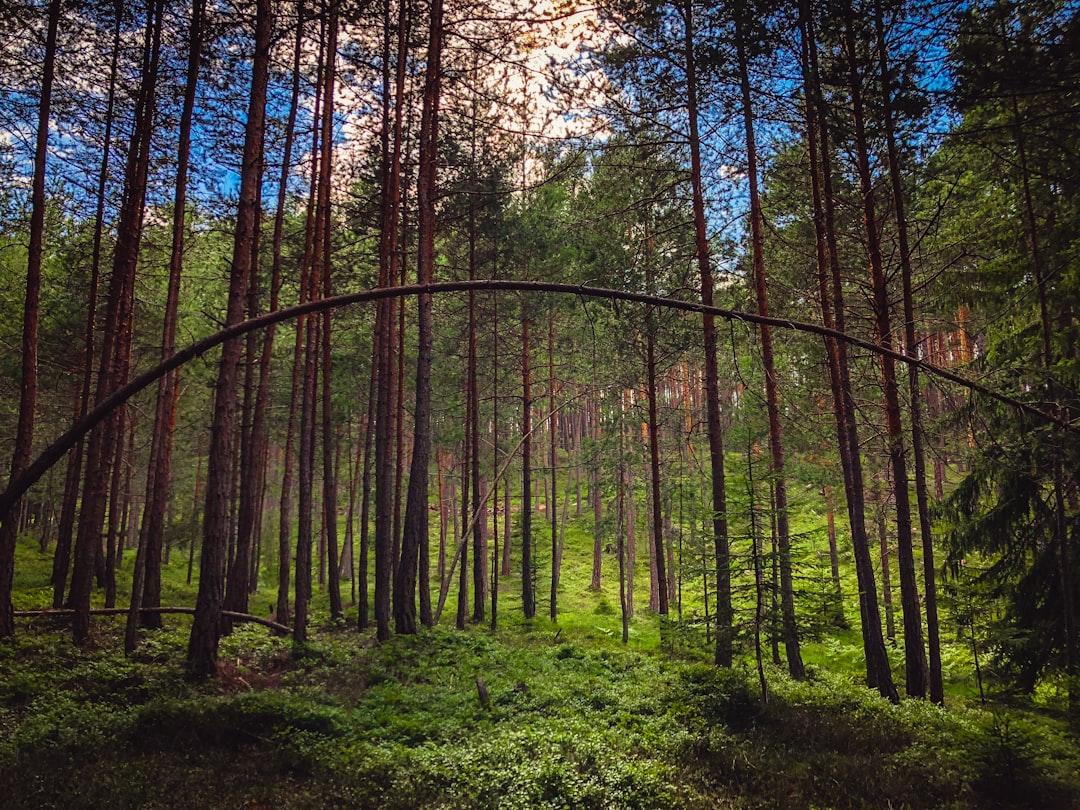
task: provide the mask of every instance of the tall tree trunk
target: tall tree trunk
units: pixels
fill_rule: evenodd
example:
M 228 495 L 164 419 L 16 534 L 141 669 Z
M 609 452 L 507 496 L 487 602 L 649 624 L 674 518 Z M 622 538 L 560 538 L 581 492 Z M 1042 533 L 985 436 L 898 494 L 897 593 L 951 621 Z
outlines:
M 558 416 L 555 411 L 554 368 L 554 314 L 552 310 L 549 314 L 548 333 L 548 363 L 549 367 L 548 392 L 550 455 L 551 492 L 549 514 L 551 529 L 551 572 L 549 614 L 552 621 L 557 621 L 557 600 L 561 561 L 559 551 L 557 511 L 558 498 L 557 483 L 557 452 Z
M 800 680 L 806 676 L 801 654 L 795 612 L 785 469 L 785 458 L 779 412 L 777 379 L 773 350 L 771 327 L 763 323 L 759 328 L 765 380 L 771 462 L 770 471 L 774 482 L 779 561 L 783 637 L 789 672 L 792 678 Z M 767 282 L 764 260 L 763 223 L 757 175 L 757 157 L 748 63 L 740 13 L 736 10 L 736 46 L 738 57 L 749 180 L 751 240 L 757 310 L 759 315 L 768 316 Z
M 137 99 L 132 141 L 125 170 L 124 197 L 118 222 L 118 237 L 114 255 L 95 402 L 100 403 L 126 379 L 130 352 L 131 321 L 133 317 L 135 273 L 141 241 L 154 113 L 163 6 L 162 0 L 158 0 L 148 11 L 143 59 L 143 74 Z M 108 486 L 107 471 L 121 438 L 117 433 L 119 413 L 114 411 L 91 435 L 87 447 L 86 473 L 75 553 L 69 602 L 76 612 L 72 622 L 73 637 L 79 645 L 88 639 L 90 600 L 94 570 L 101 543 L 101 532 Z
M 923 404 L 918 371 L 916 365 L 908 365 L 910 413 L 916 496 L 923 558 L 923 575 L 929 661 L 929 696 L 935 703 L 943 704 L 944 700 L 933 542 L 925 462 L 922 411 Z M 904 307 L 904 353 L 913 358 L 918 356 L 912 284 L 912 266 L 905 210 L 905 202 L 892 108 L 892 86 L 881 4 L 875 3 L 875 24 L 882 91 L 882 114 L 885 132 L 900 259 Z
M 590 587 L 595 590 L 600 590 L 601 584 L 603 545 L 601 475 L 598 444 L 601 435 L 600 408 L 595 396 L 589 396 L 589 405 L 592 422 L 592 433 L 593 445 L 589 462 L 589 474 L 588 491 L 593 513 L 593 554 L 592 575 Z
M 199 588 L 187 654 L 187 667 L 197 677 L 211 676 L 216 672 L 222 603 L 224 595 L 229 503 L 227 497 L 233 444 L 238 374 L 242 343 L 235 339 L 224 343 L 219 363 L 207 474 L 207 490 L 200 569 Z M 257 221 L 257 199 L 265 125 L 265 113 L 273 15 L 270 0 L 257 0 L 256 7 L 254 56 L 241 171 L 238 209 L 225 324 L 229 326 L 242 321 L 251 265 L 251 258 Z
M 657 611 L 661 615 L 667 615 L 669 611 L 668 572 L 664 553 L 663 524 L 660 487 L 659 430 L 657 398 L 656 361 L 656 350 L 652 309 L 648 309 L 646 315 L 646 328 L 647 334 L 646 357 L 650 470 L 651 500 L 652 504 L 651 517 L 652 551 L 656 576 Z
M 429 526 L 428 494 L 431 441 L 431 369 L 433 345 L 431 295 L 420 295 L 418 303 L 418 337 L 412 460 L 410 470 L 400 557 L 394 579 L 394 614 L 396 630 L 400 633 L 416 633 L 416 583 L 420 546 L 428 538 Z M 435 211 L 442 42 L 442 0 L 433 0 L 430 12 L 429 35 L 421 121 L 419 167 L 417 192 L 418 222 L 417 280 L 420 285 L 433 281 L 435 254 Z
M 726 495 L 717 357 L 717 340 L 714 315 L 707 313 L 702 316 L 705 371 L 705 386 L 711 479 L 712 519 L 716 573 L 715 589 L 717 604 L 715 618 L 717 629 L 714 661 L 719 666 L 731 667 L 734 639 L 729 546 L 726 506 Z M 691 178 L 695 231 L 696 256 L 700 278 L 702 303 L 706 306 L 713 306 L 713 284 L 705 210 L 700 149 L 697 66 L 694 50 L 695 32 L 692 0 L 684 0 L 683 12 L 688 125 L 691 160 Z
M 522 485 L 521 508 L 522 546 L 522 599 L 525 619 L 533 619 L 536 609 L 533 582 L 532 545 L 532 502 L 531 467 L 532 433 L 531 410 L 532 406 L 531 391 L 531 362 L 528 301 L 522 298 L 522 333 L 521 365 L 522 387 L 522 428 L 524 436 L 522 447 Z
M 38 380 L 38 329 L 41 273 L 44 235 L 45 183 L 49 117 L 55 68 L 56 45 L 60 8 L 60 0 L 50 0 L 48 15 L 45 56 L 43 70 L 31 195 L 31 219 L 23 316 L 19 413 L 11 466 L 10 481 L 17 479 L 29 464 L 33 442 Z M 14 635 L 14 613 L 11 599 L 18 525 L 11 515 L 0 524 L 0 638 Z
M 172 442 L 175 423 L 175 395 L 179 386 L 179 371 L 165 376 L 159 380 L 146 484 L 145 506 L 139 543 L 145 546 L 145 569 L 141 592 L 132 592 L 132 604 L 141 602 L 143 607 L 160 607 L 161 589 L 162 540 L 171 473 Z M 188 61 L 180 123 L 176 176 L 174 192 L 172 234 L 166 304 L 163 316 L 161 360 L 167 359 L 175 350 L 185 233 L 187 185 L 191 142 L 191 130 L 203 41 L 205 0 L 196 0 L 192 7 L 188 39 Z M 161 628 L 161 613 L 142 613 L 141 620 L 143 626 Z
M 394 355 L 396 306 L 394 299 L 387 299 L 378 305 L 376 317 L 376 342 L 379 347 L 375 444 L 375 582 L 374 605 L 377 639 L 384 641 L 390 638 L 391 588 L 394 572 L 394 486 L 392 421 L 396 366 Z M 398 283 L 398 241 L 401 207 L 401 165 L 403 145 L 403 118 L 408 40 L 408 4 L 399 2 L 393 122 L 390 126 L 388 81 L 384 78 L 383 107 L 383 154 L 390 157 L 383 170 L 382 213 L 380 236 L 380 286 L 388 287 Z M 387 72 L 390 58 L 390 22 L 388 5 L 383 57 Z
M 340 573 L 338 565 L 338 494 L 335 444 L 336 440 L 333 424 L 332 392 L 331 310 L 321 315 L 322 331 L 322 413 L 323 492 L 324 522 L 328 560 L 328 582 L 331 618 L 338 619 L 343 612 L 340 589 Z M 337 0 L 329 0 L 326 4 L 329 32 L 322 126 L 322 149 L 320 179 L 321 242 L 317 247 L 322 255 L 316 255 L 316 261 L 321 261 L 322 270 L 323 298 L 333 297 L 332 268 L 332 227 L 331 192 L 335 74 L 338 29 Z
M 912 529 L 905 443 L 903 439 L 898 386 L 893 356 L 880 355 L 888 447 L 897 519 L 897 558 L 899 567 L 904 630 L 906 691 L 910 697 L 924 697 L 927 691 L 925 650 L 923 645 L 921 616 L 912 544 Z M 876 340 L 883 349 L 892 350 L 890 303 L 880 246 L 880 240 L 865 124 L 865 113 L 862 96 L 863 80 L 860 71 L 851 3 L 845 5 L 845 42 L 848 59 L 856 158 L 873 292 Z
M 304 0 L 297 0 L 289 112 L 286 123 L 282 162 L 280 170 L 271 249 L 271 276 L 269 310 L 274 311 L 280 307 L 280 291 L 282 283 L 282 251 L 288 180 L 291 174 L 300 83 L 300 60 L 303 47 L 304 17 Z M 278 565 L 278 588 L 275 618 L 280 623 L 289 624 L 289 592 L 291 561 L 291 525 L 293 450 L 295 430 L 295 407 L 290 407 L 279 504 Z M 253 431 L 258 433 L 264 476 L 268 443 L 265 413 L 269 397 L 269 384 L 276 325 L 271 325 L 264 332 L 260 368 L 259 384 L 253 421 Z M 298 389 L 298 367 L 294 367 L 291 403 L 295 405 Z
M 865 514 L 865 496 L 859 438 L 846 342 L 825 339 L 837 430 L 837 443 L 844 477 L 846 501 L 859 590 L 860 616 L 868 685 L 895 703 L 898 699 L 885 647 Z M 823 125 L 826 105 L 820 88 L 816 41 L 809 0 L 801 0 L 800 7 L 802 30 L 804 80 L 807 109 L 811 184 L 814 208 L 820 304 L 824 326 L 844 333 L 846 319 L 834 217 L 831 158 L 827 127 Z
M 367 630 L 369 623 L 369 593 L 370 519 L 372 454 L 375 430 L 377 368 L 377 347 L 373 347 L 372 360 L 368 389 L 367 410 L 364 427 L 363 467 L 361 485 L 360 531 L 360 548 L 357 574 L 358 586 L 358 630 Z
M 75 423 L 86 414 L 93 389 L 94 351 L 98 295 L 100 283 L 100 268 L 104 227 L 105 199 L 109 173 L 112 139 L 113 115 L 116 94 L 118 58 L 123 7 L 117 0 L 114 10 L 114 25 L 109 76 L 109 86 L 105 117 L 105 129 L 96 196 L 96 206 L 86 324 L 84 335 L 82 390 L 75 408 Z M 70 453 L 65 478 L 65 487 L 54 554 L 51 582 L 53 589 L 53 608 L 62 608 L 71 558 L 72 538 L 78 501 L 80 479 L 85 441 L 79 441 Z

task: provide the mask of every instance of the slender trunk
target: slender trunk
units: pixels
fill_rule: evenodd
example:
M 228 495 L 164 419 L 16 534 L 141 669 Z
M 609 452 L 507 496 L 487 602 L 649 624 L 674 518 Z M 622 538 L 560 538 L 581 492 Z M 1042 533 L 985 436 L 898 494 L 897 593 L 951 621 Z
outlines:
M 360 546 L 357 576 L 358 586 L 358 630 L 366 630 L 369 624 L 369 590 L 368 585 L 370 542 L 370 516 L 372 451 L 374 443 L 377 371 L 377 349 L 373 349 L 372 364 L 369 380 L 367 407 L 364 431 L 363 466 L 361 485 L 360 532 Z
M 100 403 L 126 380 L 130 351 L 131 322 L 133 318 L 135 273 L 141 241 L 149 161 L 150 139 L 153 129 L 163 2 L 159 0 L 148 11 L 143 59 L 143 76 L 138 95 L 132 141 L 125 170 L 125 190 L 118 223 L 118 237 L 114 255 L 95 403 Z M 86 473 L 69 600 L 76 613 L 72 623 L 73 636 L 77 644 L 84 644 L 89 633 L 91 587 L 96 559 L 99 554 L 108 483 L 106 471 L 121 439 L 117 432 L 119 412 L 113 412 L 91 436 L 87 448 Z
M 717 340 L 714 316 L 707 313 L 702 316 L 705 371 L 705 386 L 711 479 L 712 521 L 716 575 L 716 632 L 714 660 L 718 666 L 730 667 L 732 663 L 734 634 L 723 450 L 723 440 L 719 396 L 719 378 L 717 362 Z M 698 116 L 696 56 L 694 51 L 695 37 L 692 1 L 685 0 L 683 10 L 687 105 L 691 162 L 691 178 L 695 231 L 696 256 L 700 278 L 702 303 L 706 306 L 713 306 L 713 286 L 704 199 Z
M 648 417 L 651 499 L 652 504 L 651 517 L 652 548 L 651 553 L 655 570 L 657 605 L 658 614 L 666 616 L 669 612 L 669 595 L 667 562 L 664 555 L 663 521 L 661 508 L 658 407 L 657 403 L 656 356 L 655 336 L 653 332 L 653 314 L 650 308 L 646 315 L 647 345 L 646 369 L 647 373 Z
M 887 516 L 886 512 L 888 499 L 883 494 L 879 485 L 876 481 L 873 492 L 875 504 L 876 522 L 878 535 L 884 611 L 885 615 L 886 637 L 895 647 L 896 636 L 892 592 Z
M 86 414 L 93 386 L 94 350 L 98 291 L 100 284 L 100 268 L 104 227 L 105 195 L 109 172 L 112 137 L 113 115 L 116 93 L 118 56 L 120 45 L 122 5 L 117 1 L 114 11 L 114 26 L 110 68 L 108 98 L 106 106 L 103 150 L 98 179 L 95 220 L 86 324 L 84 335 L 83 373 L 81 394 L 76 404 L 75 417 L 76 422 Z M 79 494 L 79 487 L 85 441 L 80 441 L 74 447 L 69 457 L 52 571 L 53 608 L 61 608 L 71 559 L 72 539 Z
M 427 538 L 429 531 L 428 503 L 430 454 L 432 438 L 431 417 L 431 368 L 433 347 L 431 295 L 420 295 L 418 303 L 418 342 L 412 455 L 400 555 L 394 578 L 394 614 L 396 631 L 400 633 L 415 633 L 417 629 L 416 612 L 416 582 L 420 548 Z M 434 0 L 431 6 L 420 138 L 419 170 L 417 191 L 418 229 L 417 281 L 420 285 L 433 281 L 435 257 L 436 199 L 442 32 L 442 0 Z
M 461 560 L 455 625 L 460 631 L 465 629 L 468 605 L 468 591 L 469 585 L 468 568 L 470 519 L 470 485 L 471 427 L 471 397 L 467 397 L 467 408 L 464 440 L 462 444 L 461 491 L 460 511 L 463 530 L 458 547 L 457 555 Z
M 554 313 L 550 311 L 548 327 L 548 364 L 549 368 L 548 391 L 550 454 L 551 493 L 549 515 L 551 530 L 551 572 L 549 614 L 552 621 L 557 621 L 557 600 L 561 561 L 559 551 L 557 511 L 558 496 L 557 487 L 557 441 L 558 425 L 554 402 Z
M 376 343 L 378 347 L 376 431 L 374 444 L 376 480 L 375 495 L 375 580 L 374 606 L 377 638 L 382 642 L 390 638 L 391 586 L 394 574 L 394 486 L 392 421 L 396 366 L 394 354 L 396 304 L 392 298 L 378 304 L 376 319 Z M 408 4 L 400 2 L 397 29 L 397 51 L 393 119 L 391 126 L 389 95 L 390 32 L 389 5 L 385 19 L 383 109 L 383 154 L 390 157 L 383 168 L 382 217 L 380 236 L 380 286 L 387 287 L 398 283 L 398 243 L 401 207 L 402 124 L 405 99 L 406 62 L 408 46 Z
M 244 373 L 240 428 L 238 438 L 239 462 L 237 476 L 232 485 L 237 487 L 235 554 L 227 571 L 223 610 L 247 613 L 252 563 L 257 564 L 257 557 L 253 556 L 259 486 L 257 437 L 254 430 L 255 378 L 256 333 L 252 332 L 246 338 L 243 357 Z M 247 318 L 256 318 L 259 313 L 258 261 L 260 237 L 261 185 L 256 189 L 254 230 L 252 236 L 251 263 L 247 299 Z M 233 628 L 231 618 L 222 615 L 221 634 L 231 634 Z
M 837 627 L 846 628 L 847 624 L 843 609 L 843 594 L 840 573 L 838 548 L 834 515 L 835 507 L 832 486 L 825 486 L 823 493 L 825 498 L 827 527 L 827 534 L 829 545 L 830 562 L 833 591 L 833 605 L 830 611 L 830 619 Z
M 598 443 L 600 438 L 600 413 L 599 404 L 594 397 L 590 397 L 589 401 L 593 423 L 592 427 L 593 431 L 592 435 L 593 441 L 592 456 L 589 461 L 589 493 L 593 514 L 593 554 L 592 575 L 590 587 L 595 590 L 600 590 L 601 584 L 603 545 L 601 477 Z
M 522 546 L 522 600 L 525 619 L 532 619 L 536 612 L 533 578 L 531 523 L 532 516 L 531 453 L 532 446 L 531 399 L 531 360 L 529 334 L 529 321 L 528 302 L 522 299 L 522 346 L 521 363 L 522 385 L 522 421 L 524 437 L 522 448 L 522 485 L 521 508 Z
M 923 562 L 924 599 L 926 612 L 930 699 L 942 705 L 944 700 L 933 542 L 925 462 L 922 411 L 923 403 L 917 366 L 908 365 L 912 450 Z M 918 357 L 912 285 L 912 266 L 905 211 L 905 200 L 892 109 L 892 92 L 882 11 L 879 2 L 875 7 L 875 23 L 882 88 L 882 108 L 900 258 L 904 306 L 904 352 L 910 357 Z
M 141 602 L 143 607 L 160 607 L 161 587 L 162 540 L 171 472 L 172 445 L 175 422 L 175 399 L 179 386 L 179 371 L 159 379 L 146 484 L 145 506 L 139 542 L 145 546 L 145 569 L 141 592 L 132 594 L 132 603 Z M 204 29 L 205 0 L 197 0 L 193 5 L 188 37 L 188 58 L 183 105 L 181 112 L 173 209 L 172 235 L 166 303 L 163 319 L 161 361 L 166 359 L 175 352 L 185 232 L 187 185 L 191 142 L 191 132 Z M 143 626 L 161 628 L 161 614 L 152 612 L 141 615 Z
M 860 616 L 868 685 L 895 703 L 898 699 L 885 647 L 865 514 L 865 498 L 860 447 L 846 342 L 825 339 L 837 430 L 837 444 L 844 476 L 846 500 L 859 590 Z M 811 184 L 814 208 L 820 302 L 824 326 L 845 332 L 845 307 L 834 221 L 831 161 L 827 127 L 822 124 L 825 108 L 820 86 L 816 42 L 809 0 L 800 3 L 802 30 L 804 83 L 806 90 Z
M 619 570 L 619 586 L 621 625 L 622 631 L 621 640 L 624 645 L 628 644 L 629 636 L 629 618 L 630 614 L 627 596 L 627 572 L 625 548 L 625 530 L 626 526 L 625 491 L 626 466 L 624 440 L 623 408 L 621 396 L 620 399 L 618 428 L 619 434 L 617 505 L 617 538 Z
M 41 272 L 43 252 L 45 204 L 45 179 L 48 139 L 48 129 L 55 65 L 57 33 L 60 13 L 60 0 L 49 0 L 46 42 L 31 193 L 31 217 L 23 316 L 19 412 L 11 466 L 10 481 L 18 478 L 29 464 L 33 441 L 38 382 L 38 330 Z M 14 573 L 14 563 L 18 525 L 10 516 L 0 524 L 0 638 L 14 635 L 14 617 L 11 597 Z
M 494 475 L 492 481 L 493 490 L 492 525 L 493 530 L 491 572 L 491 631 L 497 630 L 498 620 L 498 596 L 500 565 L 499 520 L 499 466 L 500 462 L 499 439 L 499 393 L 500 389 L 498 340 L 499 334 L 498 311 L 498 297 L 493 295 L 492 342 L 493 370 L 492 375 L 492 406 L 493 410 L 492 423 L 492 461 Z M 509 567 L 509 560 L 504 551 L 502 566 Z M 509 552 L 509 541 L 505 550 Z
M 215 674 L 224 586 L 228 523 L 229 466 L 232 455 L 233 434 L 241 343 L 235 339 L 224 343 L 219 363 L 207 474 L 207 494 L 200 565 L 200 579 L 187 655 L 187 665 L 193 676 L 202 677 Z M 257 193 L 260 177 L 273 14 L 269 0 L 256 0 L 255 49 L 244 146 L 234 247 L 225 324 L 229 326 L 242 321 L 250 271 L 256 221 Z
M 335 444 L 336 440 L 333 424 L 332 397 L 332 381 L 331 311 L 322 313 L 322 415 L 323 489 L 324 522 L 328 563 L 328 581 L 331 619 L 341 618 L 343 612 L 340 589 L 340 574 L 338 566 L 338 494 Z M 327 6 L 329 35 L 322 124 L 322 147 L 320 179 L 321 243 L 321 254 L 323 298 L 333 297 L 332 268 L 332 231 L 331 190 L 334 111 L 335 74 L 338 29 L 337 2 L 328 0 Z
M 926 662 L 912 543 L 912 529 L 905 443 L 903 439 L 899 395 L 894 358 L 884 353 L 880 358 L 888 446 L 897 520 L 897 557 L 899 566 L 905 649 L 906 692 L 910 697 L 924 697 L 926 693 Z M 848 62 L 857 169 L 863 206 L 863 216 L 873 292 L 876 337 L 878 345 L 887 350 L 892 349 L 890 304 L 882 256 L 864 117 L 865 113 L 862 97 L 863 81 L 859 68 L 852 7 L 849 2 L 845 7 L 845 38 Z
M 785 469 L 785 457 L 780 420 L 778 387 L 770 325 L 762 324 L 759 329 L 765 381 L 771 463 L 770 472 L 774 482 L 779 561 L 783 637 L 789 672 L 792 678 L 799 680 L 806 676 L 799 643 L 795 612 Z M 763 217 L 758 187 L 756 143 L 749 77 L 749 68 L 741 26 L 740 14 L 736 12 L 736 43 L 738 56 L 748 168 L 752 256 L 757 309 L 759 315 L 769 315 L 766 273 L 764 263 Z

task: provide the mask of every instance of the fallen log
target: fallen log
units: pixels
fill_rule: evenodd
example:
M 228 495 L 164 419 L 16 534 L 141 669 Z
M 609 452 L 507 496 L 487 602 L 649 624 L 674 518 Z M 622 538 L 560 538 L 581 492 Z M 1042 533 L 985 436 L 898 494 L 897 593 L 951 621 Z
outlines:
M 222 615 L 237 621 L 255 623 L 284 634 L 291 634 L 291 628 L 273 620 L 250 614 L 223 610 Z M 74 615 L 75 611 L 71 609 L 42 609 L 38 610 L 30 610 L 14 611 L 14 617 L 19 618 L 47 617 L 66 618 Z M 140 608 L 140 612 L 166 614 L 194 615 L 195 608 L 181 607 Z M 89 610 L 91 615 L 109 616 L 114 615 L 125 615 L 129 613 L 129 608 L 98 608 Z

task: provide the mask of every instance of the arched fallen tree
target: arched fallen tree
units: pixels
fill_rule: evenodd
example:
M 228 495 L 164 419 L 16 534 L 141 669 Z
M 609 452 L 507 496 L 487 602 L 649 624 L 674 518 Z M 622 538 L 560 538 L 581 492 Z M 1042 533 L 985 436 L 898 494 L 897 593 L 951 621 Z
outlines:
M 457 281 L 374 289 L 310 301 L 247 320 L 188 345 L 157 366 L 139 375 L 115 391 L 41 452 L 27 468 L 0 496 L 0 523 L 6 521 L 17 500 L 79 441 L 116 408 L 164 375 L 224 343 L 253 331 L 309 314 L 331 310 L 354 304 L 408 296 L 468 291 L 557 293 L 597 299 L 637 303 L 699 314 L 710 314 L 724 319 L 791 330 L 839 340 L 877 354 L 889 357 L 988 397 L 1070 432 L 1080 429 L 1069 421 L 943 368 L 878 345 L 871 341 L 811 323 L 773 317 L 659 296 L 585 285 L 549 282 L 548 281 L 490 280 Z

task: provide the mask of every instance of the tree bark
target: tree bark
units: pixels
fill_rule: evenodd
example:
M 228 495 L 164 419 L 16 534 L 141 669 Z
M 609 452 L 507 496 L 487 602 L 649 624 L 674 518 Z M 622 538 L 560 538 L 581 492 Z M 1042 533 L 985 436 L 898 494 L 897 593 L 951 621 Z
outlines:
M 239 364 L 242 344 L 236 339 L 224 343 L 219 363 L 207 474 L 206 500 L 198 593 L 187 655 L 187 668 L 196 678 L 215 675 L 224 588 L 228 524 L 228 493 Z M 255 47 L 242 164 L 238 209 L 225 324 L 229 326 L 242 321 L 250 271 L 256 221 L 257 188 L 259 184 L 265 121 L 266 96 L 273 16 L 270 0 L 256 0 Z
M 418 298 L 418 337 L 413 442 L 413 452 L 410 470 L 400 556 L 394 578 L 394 614 L 396 631 L 400 633 L 415 633 L 417 629 L 416 614 L 416 582 L 421 544 L 427 540 L 429 529 L 428 495 L 431 442 L 431 368 L 433 347 L 431 295 Z M 417 280 L 421 284 L 431 283 L 434 274 L 439 110 L 442 43 L 442 0 L 433 0 L 430 11 L 428 48 L 421 119 L 419 169 L 417 192 L 418 228 Z
M 114 254 L 95 404 L 101 404 L 127 381 L 134 302 L 134 283 L 141 240 L 154 113 L 163 8 L 163 0 L 158 0 L 148 11 L 143 59 L 143 75 L 138 94 L 132 140 L 125 170 L 125 191 L 118 222 L 118 238 Z M 101 533 L 108 487 L 107 470 L 121 440 L 118 434 L 119 412 L 115 411 L 91 436 L 86 451 L 86 474 L 75 551 L 69 603 L 75 610 L 72 626 L 74 640 L 81 645 L 88 639 L 92 580 L 101 542 Z
M 926 613 L 929 666 L 929 690 L 931 700 L 943 706 L 944 700 L 932 530 L 925 464 L 922 395 L 917 367 L 908 365 L 912 450 L 923 562 L 924 597 Z M 916 335 L 913 296 L 911 251 L 909 246 L 905 202 L 892 108 L 892 93 L 887 46 L 880 2 L 875 3 L 875 24 L 882 91 L 882 114 L 885 132 L 900 259 L 904 307 L 904 351 L 910 356 L 917 356 L 919 349 Z
M 827 335 L 825 341 L 837 429 L 837 443 L 844 477 L 846 501 L 859 590 L 860 616 L 868 685 L 893 702 L 898 699 L 885 647 L 865 514 L 865 497 L 860 447 L 846 342 Z M 820 304 L 823 326 L 845 336 L 846 317 L 834 218 L 832 174 L 828 128 L 824 125 L 825 103 L 820 88 L 816 41 L 809 0 L 800 1 L 802 28 L 804 86 L 806 90 L 811 183 L 814 211 Z
M 22 331 L 20 396 L 17 429 L 12 457 L 10 480 L 16 480 L 29 464 L 34 434 L 38 381 L 38 330 L 41 272 L 44 239 L 45 183 L 49 118 L 55 69 L 56 44 L 60 10 L 59 0 L 50 0 L 47 25 L 46 48 L 43 69 L 31 194 L 31 217 Z M 15 635 L 12 593 L 18 523 L 9 516 L 0 523 L 0 638 Z
M 714 317 L 707 313 L 703 318 L 703 331 L 707 420 L 711 475 L 712 519 L 716 573 L 715 591 L 717 603 L 715 618 L 717 631 L 715 641 L 714 662 L 719 666 L 730 667 L 732 663 L 734 634 L 723 448 L 723 436 L 720 411 L 717 357 L 717 340 Z M 695 231 L 696 256 L 700 278 L 702 304 L 709 307 L 713 304 L 713 286 L 704 199 L 700 148 L 697 69 L 694 48 L 695 37 L 692 0 L 684 0 L 683 13 L 688 125 L 691 160 L 691 178 Z
M 770 471 L 774 482 L 779 561 L 783 637 L 789 673 L 793 679 L 800 680 L 805 677 L 805 668 L 801 656 L 795 612 L 785 469 L 785 457 L 780 420 L 778 387 L 770 325 L 761 324 L 759 328 L 765 380 L 771 464 Z M 764 262 L 763 222 L 757 176 L 757 155 L 749 76 L 749 69 L 740 13 L 736 11 L 736 46 L 738 57 L 748 168 L 752 257 L 757 308 L 759 314 L 767 317 L 769 313 L 766 272 Z
M 889 353 L 880 356 L 887 439 L 897 519 L 897 558 L 899 566 L 905 647 L 905 673 L 907 694 L 912 697 L 924 697 L 926 693 L 926 661 L 912 544 L 912 529 L 905 443 L 903 439 L 899 395 L 894 359 Z M 884 348 L 892 349 L 891 315 L 888 292 L 880 246 L 880 240 L 865 124 L 865 113 L 862 96 L 863 80 L 860 74 L 851 2 L 845 5 L 845 44 L 847 52 L 855 142 L 856 163 L 862 199 L 863 215 L 871 277 L 877 342 Z

